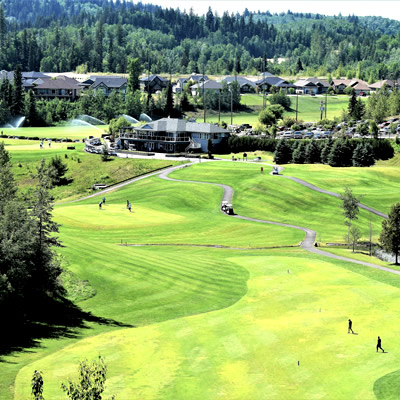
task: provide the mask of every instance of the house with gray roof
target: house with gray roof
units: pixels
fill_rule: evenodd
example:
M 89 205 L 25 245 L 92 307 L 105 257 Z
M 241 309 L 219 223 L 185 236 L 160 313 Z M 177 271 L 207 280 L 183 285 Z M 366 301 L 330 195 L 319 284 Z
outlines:
M 81 88 L 76 80 L 62 75 L 60 75 L 54 78 L 42 78 L 36 79 L 33 83 L 33 87 L 32 89 L 35 95 L 35 97 L 46 100 L 50 100 L 56 98 L 70 100 L 76 100 L 79 96 Z
M 127 78 L 118 76 L 98 76 L 94 75 L 89 77 L 88 79 L 83 82 L 79 83 L 79 85 L 84 91 L 92 89 L 95 93 L 100 90 L 104 93 L 105 97 L 108 97 L 112 92 L 117 91 L 125 96 L 127 88 L 127 84 L 128 82 Z
M 193 81 L 193 82 L 197 83 L 209 80 L 209 77 L 207 75 L 201 74 L 191 74 L 191 77 L 190 75 L 189 80 Z
M 162 90 L 166 88 L 169 82 L 169 80 L 159 75 L 151 75 L 140 79 L 140 84 L 142 88 L 143 91 L 152 93 L 152 94 Z
M 369 85 L 370 90 L 372 91 L 376 91 L 382 89 L 384 85 L 385 87 L 386 85 L 387 89 L 391 90 L 394 88 L 399 88 L 400 86 L 400 79 L 394 80 L 389 80 L 385 79 L 387 80 L 382 80 Z
M 270 92 L 273 86 L 279 89 L 283 89 L 287 91 L 290 88 L 294 88 L 293 84 L 279 77 L 267 75 L 263 77 L 259 80 L 255 82 L 258 91 L 261 92 Z
M 228 131 L 214 124 L 191 122 L 182 119 L 164 118 L 159 120 L 147 123 L 138 127 L 128 127 L 121 129 L 118 141 L 120 148 L 125 149 L 133 149 L 141 151 L 151 151 L 169 153 L 176 153 L 192 151 L 199 151 L 206 152 L 209 138 L 212 141 L 213 147 L 217 149 L 223 141 L 228 139 L 230 135 Z
M 255 82 L 251 81 L 250 80 L 243 77 L 233 76 L 227 76 L 229 77 L 225 77 L 222 81 L 227 83 L 228 87 L 235 81 L 239 84 L 240 88 L 240 92 L 243 93 L 255 92 L 257 86 L 256 86 Z
M 222 84 L 218 82 L 211 80 L 206 80 L 208 81 L 203 81 L 195 84 L 190 87 L 193 96 L 203 93 L 203 89 L 205 91 L 213 91 L 217 92 L 221 90 L 222 90 Z

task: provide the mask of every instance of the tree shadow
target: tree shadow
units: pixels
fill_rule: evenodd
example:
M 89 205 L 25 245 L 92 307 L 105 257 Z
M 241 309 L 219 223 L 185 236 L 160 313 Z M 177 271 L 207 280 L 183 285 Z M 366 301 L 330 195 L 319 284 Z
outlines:
M 2 315 L 2 321 L 7 323 L 3 325 L 2 336 L 0 343 L 0 363 L 8 362 L 1 358 L 15 352 L 33 352 L 33 349 L 41 347 L 41 341 L 45 339 L 79 338 L 82 334 L 82 329 L 91 329 L 89 323 L 119 327 L 127 327 L 131 328 L 135 326 L 114 320 L 96 316 L 89 312 L 84 311 L 70 301 L 65 299 L 47 299 L 36 304 L 27 311 L 23 320 L 17 320 L 14 316 L 20 314 L 15 310 L 9 310 L 8 315 Z

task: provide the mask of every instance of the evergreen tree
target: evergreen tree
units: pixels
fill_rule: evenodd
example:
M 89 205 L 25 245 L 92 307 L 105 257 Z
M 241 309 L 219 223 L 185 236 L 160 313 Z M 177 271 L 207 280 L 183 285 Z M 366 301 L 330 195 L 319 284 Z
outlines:
M 133 93 L 138 90 L 140 90 L 140 84 L 139 77 L 142 71 L 142 67 L 139 58 L 130 58 L 128 64 L 128 75 L 129 73 L 127 91 L 131 93 Z
M 165 114 L 170 117 L 171 116 L 173 116 L 174 108 L 174 104 L 172 90 L 172 86 L 170 82 L 168 82 L 166 90 L 166 97 Z
M 348 108 L 348 113 L 350 117 L 350 118 L 358 120 L 357 119 L 359 118 L 356 118 L 358 104 L 355 91 L 352 87 L 351 89 L 352 89 L 349 101 Z
M 22 75 L 21 66 L 19 65 L 18 64 L 14 72 L 13 90 L 12 97 L 11 113 L 15 116 L 20 116 L 23 114 L 24 110 L 24 100 L 22 84 Z
M 0 142 L 0 215 L 4 213 L 4 208 L 8 202 L 14 201 L 16 199 L 17 189 L 16 183 L 13 175 L 11 169 L 12 168 L 9 154 L 5 148 L 4 142 Z
M 321 162 L 324 164 L 328 164 L 328 158 L 331 151 L 333 145 L 333 141 L 332 138 L 329 138 L 325 143 L 322 148 L 321 151 Z
M 214 149 L 213 148 L 212 140 L 210 139 L 208 139 L 207 148 L 208 155 L 209 159 L 213 158 L 212 154 Z
M 387 220 L 382 221 L 382 230 L 379 238 L 379 242 L 386 251 L 395 254 L 395 264 L 398 265 L 398 257 L 400 253 L 400 203 L 395 203 L 392 207 Z
M 68 170 L 68 169 L 67 165 L 63 162 L 60 156 L 56 156 L 51 158 L 48 164 L 48 174 L 52 186 L 57 186 L 62 184 L 65 180 L 65 175 Z
M 304 69 L 301 61 L 300 56 L 297 60 L 296 67 L 296 72 L 298 73 Z
M 311 140 L 306 146 L 305 151 L 305 162 L 309 164 L 320 163 L 321 161 L 320 149 L 316 141 L 315 140 Z
M 304 163 L 306 159 L 305 144 L 303 141 L 298 143 L 297 148 L 293 151 L 292 158 L 292 162 L 298 164 L 304 164 Z
M 344 141 L 340 139 L 335 140 L 333 145 L 328 156 L 328 164 L 333 167 L 343 167 L 352 165 L 352 149 L 347 141 Z
M 292 159 L 292 149 L 291 147 L 286 140 L 283 139 L 279 141 L 274 154 L 274 163 L 279 164 L 285 164 L 289 163 Z
M 32 201 L 30 214 L 32 219 L 32 226 L 34 230 L 34 236 L 33 251 L 34 259 L 31 271 L 31 288 L 33 292 L 40 296 L 46 295 L 55 296 L 63 293 L 63 289 L 58 278 L 62 271 L 52 247 L 61 247 L 61 243 L 55 235 L 58 231 L 60 225 L 52 220 L 53 199 L 49 191 L 52 187 L 48 169 L 43 158 L 34 177 L 38 182 L 32 194 Z
M 38 115 L 36 107 L 36 100 L 33 91 L 30 89 L 26 95 L 25 98 L 25 114 L 26 118 L 25 125 L 30 126 L 37 126 L 39 122 L 38 117 Z
M 353 166 L 358 167 L 368 167 L 373 165 L 375 161 L 374 158 L 374 154 L 372 146 L 369 143 L 365 142 L 367 143 L 360 142 L 356 147 L 353 153 L 352 162 L 353 160 Z

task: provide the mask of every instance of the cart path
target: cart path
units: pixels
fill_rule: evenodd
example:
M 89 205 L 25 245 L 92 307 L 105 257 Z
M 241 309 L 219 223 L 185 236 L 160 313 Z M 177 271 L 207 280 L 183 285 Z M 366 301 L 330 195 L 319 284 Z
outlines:
M 305 239 L 301 242 L 301 247 L 306 250 L 313 253 L 334 259 L 361 265 L 395 274 L 400 276 L 400 271 L 399 271 L 382 266 L 337 255 L 321 250 L 314 246 L 316 236 L 316 232 L 313 230 L 308 228 L 295 225 L 276 222 L 237 215 L 233 215 L 230 217 L 260 223 L 276 225 L 289 228 L 301 230 L 305 233 Z M 218 183 L 185 180 L 181 180 L 168 177 L 171 170 L 166 170 L 158 174 L 160 178 L 165 180 L 184 183 L 203 184 L 218 186 L 224 190 L 222 201 L 232 202 L 234 192 L 233 188 L 227 185 Z M 384 214 L 365 206 L 366 210 L 381 216 L 384 216 Z M 314 186 L 319 191 L 326 194 L 333 193 L 318 188 Z M 303 181 L 301 182 L 308 183 Z
M 282 175 L 278 174 L 280 175 L 274 175 L 277 176 L 282 177 L 288 179 L 289 179 L 302 185 L 312 190 L 328 195 L 338 198 L 340 198 L 341 195 L 337 193 L 326 190 L 318 187 L 308 182 L 301 179 L 289 176 Z M 361 203 L 357 203 L 359 207 L 370 212 L 383 218 L 384 218 L 388 219 L 388 215 L 372 208 Z M 278 168 L 280 174 L 282 172 L 284 168 L 282 166 L 278 166 L 269 164 L 265 164 L 274 167 L 278 167 Z M 272 171 L 271 174 L 272 176 Z

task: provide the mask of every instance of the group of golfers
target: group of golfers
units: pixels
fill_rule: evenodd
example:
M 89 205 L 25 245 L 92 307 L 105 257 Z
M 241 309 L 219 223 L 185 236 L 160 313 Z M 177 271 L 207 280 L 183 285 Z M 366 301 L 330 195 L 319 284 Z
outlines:
M 102 206 L 105 205 L 106 201 L 106 198 L 103 196 L 102 200 L 100 201 L 98 205 L 99 205 L 99 209 L 102 209 Z M 132 205 L 129 200 L 127 200 L 127 203 L 126 208 L 130 211 L 128 212 L 132 212 Z
M 385 352 L 383 348 L 381 346 L 381 339 L 378 335 L 377 341 L 376 350 L 377 353 L 379 349 L 382 350 L 383 354 Z M 352 328 L 352 322 L 350 318 L 348 321 L 348 333 L 350 333 L 354 334 L 354 332 Z

